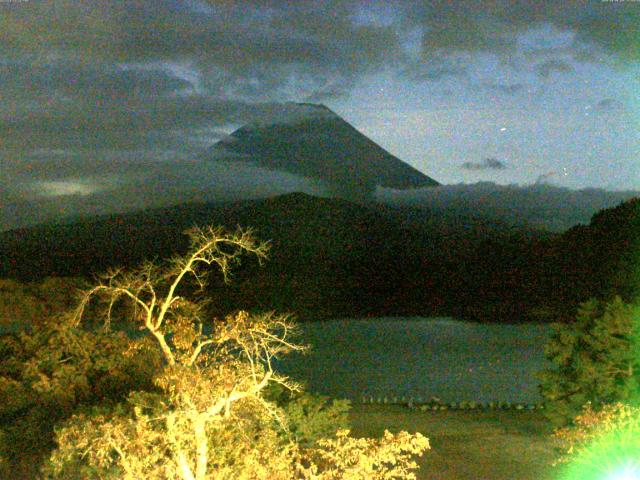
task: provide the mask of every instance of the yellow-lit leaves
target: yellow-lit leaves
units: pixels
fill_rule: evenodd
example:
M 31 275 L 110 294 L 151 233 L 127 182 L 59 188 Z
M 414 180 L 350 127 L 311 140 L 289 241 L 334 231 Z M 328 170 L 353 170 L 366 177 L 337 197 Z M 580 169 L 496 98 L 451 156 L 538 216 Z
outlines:
M 419 433 L 412 434 L 401 432 L 395 435 L 386 430 L 382 439 L 353 438 L 349 436 L 349 430 L 338 431 L 334 439 L 319 440 L 318 447 L 309 452 L 312 464 L 305 473 L 304 479 L 315 480 L 371 480 L 416 479 L 415 471 L 419 467 L 413 459 L 414 455 L 421 455 L 430 448 L 429 440 Z

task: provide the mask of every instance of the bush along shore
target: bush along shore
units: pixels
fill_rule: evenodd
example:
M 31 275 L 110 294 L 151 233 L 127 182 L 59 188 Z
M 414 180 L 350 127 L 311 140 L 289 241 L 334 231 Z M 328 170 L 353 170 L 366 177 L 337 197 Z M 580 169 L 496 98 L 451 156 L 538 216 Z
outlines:
M 525 411 L 540 410 L 544 409 L 544 403 L 530 403 L 499 401 L 480 402 L 471 400 L 467 400 L 446 402 L 435 396 L 429 398 L 421 397 L 389 395 L 382 396 L 362 395 L 359 403 L 366 404 L 375 404 L 402 405 L 412 409 L 423 411 L 454 410 L 508 410 Z

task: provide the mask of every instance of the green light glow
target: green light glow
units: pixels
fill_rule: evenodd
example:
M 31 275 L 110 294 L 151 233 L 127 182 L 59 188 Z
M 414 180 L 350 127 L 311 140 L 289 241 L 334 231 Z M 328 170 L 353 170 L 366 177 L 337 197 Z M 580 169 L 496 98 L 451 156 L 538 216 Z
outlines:
M 637 413 L 637 409 L 625 408 L 615 419 L 603 423 L 598 427 L 602 432 L 587 444 L 578 447 L 572 456 L 570 463 L 564 466 L 560 480 L 640 480 L 640 417 Z
M 616 434 L 593 442 L 587 449 L 579 454 L 566 468 L 564 475 L 559 478 L 563 480 L 640 480 L 640 437 L 636 429 L 632 439 L 629 435 L 630 431 L 620 435 Z
M 628 464 L 612 472 L 602 480 L 640 480 L 640 470 L 637 465 L 633 464 Z

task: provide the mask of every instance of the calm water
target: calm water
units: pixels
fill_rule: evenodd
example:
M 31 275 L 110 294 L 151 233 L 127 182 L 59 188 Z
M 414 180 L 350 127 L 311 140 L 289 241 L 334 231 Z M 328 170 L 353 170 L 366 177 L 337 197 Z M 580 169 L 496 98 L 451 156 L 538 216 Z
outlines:
M 536 324 L 514 325 L 498 325 L 476 324 L 444 318 L 381 318 L 361 320 L 348 319 L 302 324 L 302 342 L 312 345 L 312 351 L 303 356 L 297 355 L 284 359 L 279 368 L 283 372 L 306 384 L 309 390 L 337 397 L 351 398 L 359 401 L 363 395 L 431 398 L 436 395 L 444 401 L 474 400 L 485 402 L 491 401 L 536 402 L 540 400 L 535 373 L 546 365 L 542 348 L 551 333 L 549 326 Z

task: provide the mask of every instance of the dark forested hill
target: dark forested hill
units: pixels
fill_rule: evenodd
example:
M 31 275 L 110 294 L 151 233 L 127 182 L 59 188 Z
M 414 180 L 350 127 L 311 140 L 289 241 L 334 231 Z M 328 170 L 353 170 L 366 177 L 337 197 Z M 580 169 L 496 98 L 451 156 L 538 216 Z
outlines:
M 225 204 L 192 204 L 131 214 L 104 216 L 93 220 L 10 231 L 0 234 L 0 276 L 32 280 L 48 276 L 88 276 L 115 266 L 133 266 L 144 260 L 167 257 L 186 248 L 186 239 L 181 233 L 190 226 L 207 224 L 252 227 L 258 237 L 271 242 L 271 260 L 261 269 L 248 260 L 237 272 L 231 285 L 219 294 L 221 308 L 270 308 L 295 312 L 308 318 L 347 315 L 476 313 L 480 310 L 490 287 L 499 289 L 490 293 L 493 303 L 502 297 L 521 298 L 522 289 L 511 287 L 524 272 L 522 268 L 532 232 L 516 231 L 498 223 L 469 218 L 446 222 L 418 209 L 356 204 L 344 200 L 320 198 L 294 193 L 268 199 Z M 501 284 L 504 280 L 511 286 L 506 291 Z M 493 263 L 491 268 L 479 267 L 488 263 Z
M 550 286 L 549 297 L 558 305 L 572 306 L 591 297 L 609 298 L 614 295 L 621 295 L 626 302 L 640 299 L 640 197 L 622 203 L 616 207 L 602 210 L 593 216 L 589 225 L 573 227 L 553 242 L 545 253 L 540 274 L 545 284 Z
M 596 214 L 589 226 L 576 227 L 559 236 L 469 217 L 443 220 L 421 209 L 373 204 L 363 205 L 337 199 L 320 198 L 294 193 L 268 199 L 224 204 L 192 204 L 131 214 L 100 217 L 93 220 L 0 233 L 0 276 L 34 280 L 49 276 L 89 276 L 115 266 L 133 266 L 145 259 L 160 259 L 185 250 L 187 244 L 182 232 L 193 225 L 215 225 L 252 227 L 259 238 L 271 241 L 270 259 L 263 268 L 248 259 L 237 271 L 230 286 L 211 285 L 220 312 L 236 308 L 274 309 L 295 312 L 303 318 L 379 315 L 453 315 L 491 321 L 516 321 L 526 319 L 551 319 L 557 309 L 571 310 L 581 299 L 618 292 L 628 297 L 636 292 L 633 279 L 638 241 L 638 199 Z

